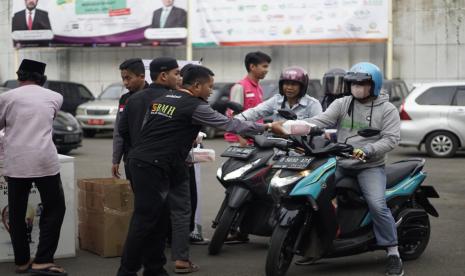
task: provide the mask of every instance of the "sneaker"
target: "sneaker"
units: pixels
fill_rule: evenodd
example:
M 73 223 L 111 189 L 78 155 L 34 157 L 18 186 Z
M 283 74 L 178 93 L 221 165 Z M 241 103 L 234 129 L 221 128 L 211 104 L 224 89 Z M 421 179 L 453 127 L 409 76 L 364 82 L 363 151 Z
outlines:
M 208 241 L 210 240 L 203 238 L 202 234 L 195 231 L 192 231 L 190 234 L 190 243 L 194 245 L 206 245 L 210 242 Z
M 388 257 L 386 269 L 386 275 L 389 276 L 400 276 L 404 275 L 403 267 L 402 262 L 400 257 L 395 255 L 390 255 Z

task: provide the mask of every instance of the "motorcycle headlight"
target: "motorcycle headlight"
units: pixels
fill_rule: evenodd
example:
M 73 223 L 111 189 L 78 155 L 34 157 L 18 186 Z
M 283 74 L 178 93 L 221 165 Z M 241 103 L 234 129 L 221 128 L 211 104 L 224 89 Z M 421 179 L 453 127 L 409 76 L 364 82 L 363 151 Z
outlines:
M 223 179 L 226 181 L 238 178 L 251 169 L 255 164 L 260 163 L 258 162 L 262 159 L 259 159 L 255 161 L 239 168 L 225 175 L 225 176 Z
M 293 175 L 282 177 L 280 177 L 281 171 L 282 170 L 278 170 L 272 178 L 270 182 L 270 186 L 272 191 L 272 193 L 275 197 L 279 197 L 288 194 L 289 190 L 293 188 L 292 184 L 294 184 L 302 179 L 307 176 L 310 172 L 310 170 L 305 170 Z
M 76 115 L 84 115 L 86 114 L 86 110 L 84 108 L 80 107 L 78 107 L 76 111 Z

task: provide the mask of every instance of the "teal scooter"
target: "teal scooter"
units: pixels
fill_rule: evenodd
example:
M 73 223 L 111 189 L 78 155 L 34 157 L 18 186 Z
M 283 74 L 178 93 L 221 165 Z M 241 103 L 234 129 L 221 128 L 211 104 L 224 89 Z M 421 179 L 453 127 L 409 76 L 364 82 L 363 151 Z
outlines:
M 321 148 L 313 147 L 313 137 L 321 136 L 321 131 L 315 130 L 302 142 L 306 154 L 302 157 L 284 157 L 273 165 L 275 172 L 270 182 L 270 193 L 279 207 L 278 220 L 272 235 L 266 262 L 266 276 L 281 276 L 286 274 L 295 254 L 311 258 L 315 261 L 319 259 L 349 256 L 379 249 L 374 236 L 371 216 L 355 178 L 344 178 L 334 184 L 334 175 L 336 168 L 336 155 L 340 158 L 350 158 L 353 148 L 348 143 L 333 143 Z M 427 198 L 440 198 L 433 186 L 422 185 L 427 173 L 423 170 L 425 163 L 425 159 L 410 159 L 397 162 L 386 166 L 387 181 L 386 194 L 387 203 L 395 219 L 398 233 L 399 250 L 403 260 L 412 260 L 418 258 L 426 248 L 430 237 L 430 227 L 429 214 L 438 218 L 438 213 Z M 371 129 L 359 130 L 358 135 L 368 137 L 379 134 L 379 130 Z

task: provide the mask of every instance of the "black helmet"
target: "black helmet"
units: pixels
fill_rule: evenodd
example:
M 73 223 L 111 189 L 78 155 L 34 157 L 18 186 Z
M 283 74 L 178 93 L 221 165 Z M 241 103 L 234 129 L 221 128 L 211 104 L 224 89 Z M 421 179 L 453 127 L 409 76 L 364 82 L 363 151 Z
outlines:
M 344 77 L 346 73 L 346 71 L 342 69 L 338 68 L 333 68 L 335 69 L 331 69 L 324 74 L 323 79 L 323 91 L 326 97 L 327 96 L 332 96 L 336 98 L 343 96 L 345 91 L 344 90 Z
M 300 92 L 299 92 L 298 96 L 299 98 L 303 97 L 306 93 L 309 81 L 309 78 L 307 72 L 302 68 L 297 66 L 293 66 L 287 68 L 283 70 L 280 76 L 279 83 L 279 91 L 280 95 L 284 95 L 283 90 L 283 82 L 286 81 L 293 81 L 298 82 L 301 86 Z

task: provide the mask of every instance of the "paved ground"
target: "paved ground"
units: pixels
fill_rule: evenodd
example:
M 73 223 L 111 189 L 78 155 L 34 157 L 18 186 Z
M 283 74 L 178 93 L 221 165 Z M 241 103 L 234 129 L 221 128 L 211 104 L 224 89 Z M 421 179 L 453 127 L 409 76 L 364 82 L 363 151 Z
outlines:
M 405 269 L 406 275 L 465 275 L 465 218 L 463 214 L 465 209 L 465 183 L 463 174 L 465 169 L 465 154 L 460 154 L 456 157 L 451 159 L 432 159 L 414 149 L 399 148 L 389 157 L 392 161 L 414 157 L 422 157 L 427 158 L 426 170 L 429 174 L 425 184 L 434 185 L 442 197 L 433 201 L 440 214 L 440 218 L 431 218 L 432 228 L 431 240 L 427 249 L 420 259 L 405 263 Z M 201 270 L 194 275 L 199 276 L 216 275 L 235 276 L 264 275 L 264 268 L 267 246 L 267 239 L 263 238 L 252 237 L 251 243 L 246 245 L 226 246 L 220 256 L 209 257 L 205 246 L 192 246 L 192 259 L 201 266 Z M 321 261 L 316 265 L 309 267 L 302 267 L 292 266 L 289 271 L 288 276 L 308 275 L 383 275 L 384 267 L 384 252 L 375 252 L 355 256 Z M 83 147 L 71 153 L 75 158 L 76 178 L 110 177 L 111 149 L 111 135 L 101 135 L 96 138 L 84 140 Z M 72 276 L 105 276 L 115 275 L 120 258 L 103 258 L 84 251 L 77 251 L 77 258 L 62 259 L 57 262 L 64 266 Z M 215 179 L 216 170 L 222 160 L 218 160 L 214 163 L 202 166 L 202 182 L 203 196 L 201 200 L 205 236 L 211 236 L 210 222 L 216 214 L 223 197 L 223 190 Z M 227 145 L 220 139 L 205 141 L 206 146 L 215 149 L 218 155 Z M 0 276 L 13 275 L 13 264 L 0 264 Z

